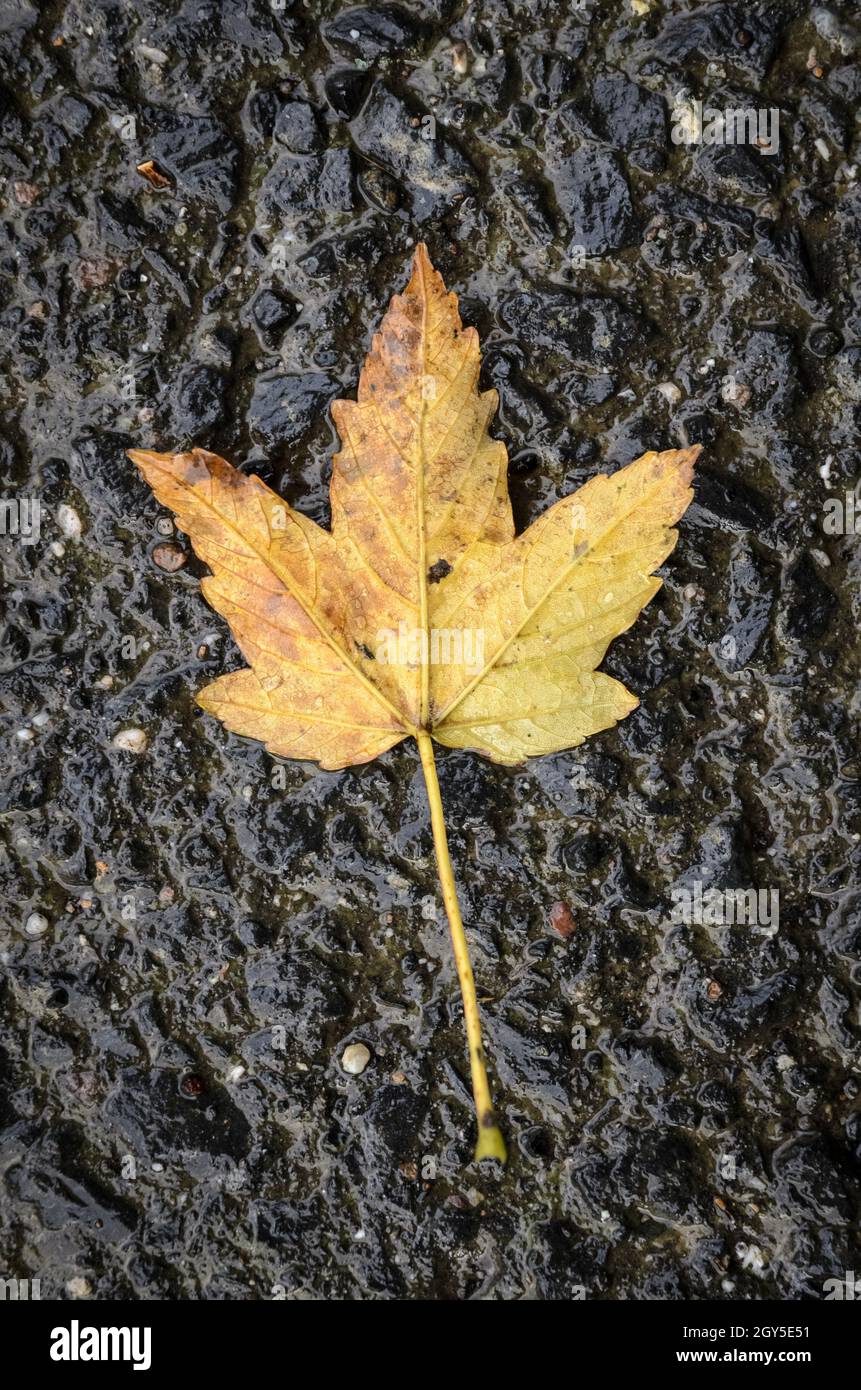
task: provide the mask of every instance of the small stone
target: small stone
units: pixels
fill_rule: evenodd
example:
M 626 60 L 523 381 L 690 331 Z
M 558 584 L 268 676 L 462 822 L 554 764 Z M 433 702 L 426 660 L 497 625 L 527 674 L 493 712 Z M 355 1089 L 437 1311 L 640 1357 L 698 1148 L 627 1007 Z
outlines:
M 75 267 L 74 277 L 80 289 L 101 288 L 111 282 L 117 272 L 117 263 L 104 257 L 94 257 L 80 260 Z
M 550 926 L 566 941 L 576 929 L 576 923 L 569 905 L 562 901 L 553 903 L 550 910 Z
M 469 53 L 466 44 L 462 42 L 457 42 L 452 45 L 450 52 L 453 70 L 458 76 L 463 76 L 467 74 L 469 69 Z
M 156 528 L 159 533 L 164 536 L 171 536 L 174 532 L 174 525 L 172 520 L 168 517 L 160 517 L 156 523 Z
M 682 396 L 681 389 L 674 383 L 670 381 L 666 381 L 658 384 L 656 390 L 671 404 L 676 404 L 681 400 Z
M 722 993 L 722 987 L 718 981 L 712 979 L 708 983 L 706 992 L 709 999 L 715 1001 L 721 997 Z
M 341 1059 L 341 1064 L 344 1071 L 351 1075 L 359 1075 L 364 1071 L 371 1059 L 371 1053 L 367 1046 L 361 1043 L 346 1046 Z
M 733 378 L 729 378 L 721 388 L 721 397 L 724 402 L 742 408 L 748 404 L 751 398 L 752 392 L 750 386 L 737 381 Z
M 169 55 L 162 50 L 148 44 L 142 43 L 138 45 L 139 53 L 148 61 L 159 66 L 166 65 L 169 61 Z
M 274 289 L 262 289 L 253 302 L 252 310 L 255 321 L 264 333 L 272 335 L 280 334 L 296 320 L 300 311 L 300 307 L 298 301 Z
M 123 751 L 127 751 L 137 754 L 143 753 L 147 746 L 147 737 L 145 731 L 140 728 L 133 727 L 121 730 L 115 735 L 112 741 L 112 746 Z
M 46 934 L 49 928 L 50 924 L 47 918 L 42 913 L 34 912 L 28 916 L 24 925 L 24 931 L 25 935 L 33 939 L 37 939 Z
M 29 207 L 33 205 L 41 195 L 41 192 L 37 185 L 24 181 L 20 181 L 13 184 L 13 194 L 16 201 L 20 206 Z
M 82 523 L 78 512 L 71 506 L 67 504 L 62 504 L 58 507 L 56 517 L 57 523 L 63 535 L 70 540 L 78 539 L 82 532 Z
M 173 543 L 164 543 L 155 546 L 152 552 L 153 561 L 162 570 L 168 572 L 174 572 L 180 569 L 187 563 L 188 555 L 180 546 Z
M 766 1259 L 761 1249 L 757 1245 L 738 1242 L 735 1247 L 735 1254 L 744 1269 L 749 1271 L 759 1278 L 766 1268 Z
M 66 1282 L 66 1289 L 71 1298 L 87 1298 L 91 1296 L 93 1289 L 91 1282 L 87 1279 L 81 1276 L 76 1276 Z
M 408 1079 L 406 1075 L 403 1071 L 397 1070 L 391 1073 L 390 1078 L 391 1084 L 399 1086 L 407 1084 Z

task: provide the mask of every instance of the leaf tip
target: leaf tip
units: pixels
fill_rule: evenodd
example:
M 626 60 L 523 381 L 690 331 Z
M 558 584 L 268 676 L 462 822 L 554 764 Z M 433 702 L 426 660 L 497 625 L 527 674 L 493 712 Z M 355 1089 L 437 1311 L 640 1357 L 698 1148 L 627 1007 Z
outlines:
M 702 452 L 703 446 L 699 444 L 694 444 L 685 449 L 678 451 L 680 470 L 688 483 L 692 480 L 694 466 L 697 462 L 699 457 Z
M 127 456 L 140 471 L 145 473 L 148 468 L 155 466 L 163 466 L 165 462 L 173 458 L 172 454 L 140 449 L 131 449 L 126 451 Z

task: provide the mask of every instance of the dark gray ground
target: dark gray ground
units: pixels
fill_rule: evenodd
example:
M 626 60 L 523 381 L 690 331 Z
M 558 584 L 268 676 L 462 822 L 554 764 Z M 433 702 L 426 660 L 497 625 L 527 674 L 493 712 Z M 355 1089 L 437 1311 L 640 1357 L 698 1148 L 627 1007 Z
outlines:
M 853 740 L 859 537 L 826 534 L 825 505 L 856 482 L 859 412 L 859 29 L 850 4 L 685 4 L 444 2 L 357 9 L 260 1 L 2 4 L 0 343 L 12 384 L 3 404 L 2 496 L 42 500 L 41 540 L 3 539 L 2 664 L 2 1276 L 40 1277 L 44 1296 L 220 1298 L 697 1298 L 821 1297 L 823 1281 L 858 1266 L 859 1084 L 858 745 Z M 599 470 L 623 465 L 645 448 L 704 443 L 698 486 L 661 594 L 604 665 L 643 697 L 631 719 L 580 749 L 514 771 L 443 752 L 440 776 L 511 1163 L 470 1167 L 472 1121 L 458 993 L 436 889 L 426 804 L 416 751 L 406 744 L 365 769 L 331 774 L 274 761 L 201 714 L 192 696 L 239 655 L 198 591 L 199 562 L 167 575 L 152 560 L 162 514 L 123 455 L 127 446 L 202 444 L 254 469 L 317 520 L 326 520 L 332 398 L 354 392 L 361 356 L 420 236 L 483 337 L 486 382 L 498 385 L 519 523 Z M 669 113 L 680 90 L 713 106 L 780 107 L 780 150 L 673 145 Z M 778 890 L 777 934 L 670 923 L 674 886 Z M 374 1058 L 357 1080 L 339 1068 L 345 1044 L 363 1040 Z M 554 902 L 568 902 L 578 925 L 567 943 L 549 925 Z M 135 169 L 152 157 L 172 185 L 156 192 Z M 111 747 L 122 728 L 146 731 L 142 754 Z M 81 517 L 80 539 L 61 535 L 62 503 Z M 469 74 L 453 72 L 451 42 L 466 42 Z M 23 934 L 31 912 L 49 919 L 41 938 Z

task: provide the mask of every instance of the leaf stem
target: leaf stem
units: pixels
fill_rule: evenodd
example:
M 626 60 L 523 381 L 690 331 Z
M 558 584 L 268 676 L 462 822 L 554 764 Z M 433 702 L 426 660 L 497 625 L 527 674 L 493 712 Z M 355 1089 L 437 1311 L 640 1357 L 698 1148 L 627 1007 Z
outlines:
M 495 1158 L 504 1163 L 507 1156 L 505 1143 L 496 1122 L 486 1069 L 475 983 L 450 860 L 443 810 L 431 738 L 425 730 L 417 730 L 416 734 L 427 790 L 440 884 L 450 928 L 456 966 L 463 1002 L 473 1091 L 478 1129 L 474 1159 Z

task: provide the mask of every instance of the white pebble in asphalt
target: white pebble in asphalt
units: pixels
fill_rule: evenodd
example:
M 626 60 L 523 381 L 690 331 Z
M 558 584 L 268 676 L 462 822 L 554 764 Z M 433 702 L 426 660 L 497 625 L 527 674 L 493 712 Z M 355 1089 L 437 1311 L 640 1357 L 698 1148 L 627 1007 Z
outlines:
M 139 754 L 145 750 L 147 745 L 147 737 L 143 729 L 137 728 L 128 728 L 119 731 L 112 740 L 112 746 L 121 750 Z
M 358 1075 L 362 1073 L 372 1058 L 370 1051 L 363 1043 L 351 1044 L 345 1049 L 341 1059 L 341 1064 L 344 1071 L 351 1075 Z

